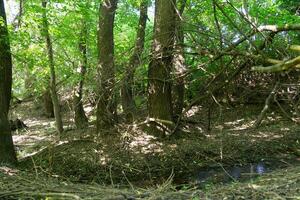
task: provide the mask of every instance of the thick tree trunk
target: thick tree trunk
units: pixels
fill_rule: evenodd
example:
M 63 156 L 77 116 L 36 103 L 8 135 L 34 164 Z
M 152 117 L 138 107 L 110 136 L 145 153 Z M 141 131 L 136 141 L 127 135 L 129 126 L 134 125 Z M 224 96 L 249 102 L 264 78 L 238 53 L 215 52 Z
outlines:
M 101 3 L 100 8 L 98 40 L 99 60 L 97 72 L 98 76 L 98 89 L 97 112 L 97 132 L 100 133 L 102 129 L 107 129 L 111 128 L 114 124 L 116 119 L 116 105 L 114 96 L 115 78 L 114 50 L 114 25 L 115 13 L 117 6 L 117 0 L 105 0 Z
M 148 85 L 149 100 L 148 98 L 149 110 L 149 117 L 156 121 L 163 121 L 172 123 L 172 100 L 171 89 L 172 85 L 171 76 L 173 56 L 172 56 L 174 48 L 175 22 L 175 7 L 176 3 L 175 0 L 156 0 L 155 5 L 156 6 L 155 11 L 154 39 L 153 43 L 152 56 L 152 60 L 149 66 L 148 76 L 149 80 Z M 159 126 L 170 126 L 163 123 Z
M 82 27 L 82 32 L 80 38 L 79 44 L 79 48 L 81 55 L 81 62 L 79 67 L 80 79 L 80 80 L 74 91 L 73 104 L 75 115 L 75 124 L 77 128 L 86 128 L 88 125 L 88 119 L 85 114 L 85 112 L 83 108 L 82 95 L 83 97 L 83 86 L 86 72 L 87 62 L 87 44 L 86 40 L 87 34 L 87 29 L 86 24 L 83 20 Z
M 4 4 L 3 0 L 0 0 L 0 21 L 5 22 L 0 24 L 0 163 L 14 164 L 17 162 L 16 155 L 14 148 L 8 115 L 11 97 L 12 77 L 12 61 L 8 34 L 6 22 L 6 16 L 5 11 Z
M 48 89 L 44 92 L 43 97 L 44 107 L 46 116 L 49 118 L 53 118 L 54 116 L 53 104 L 52 101 L 51 96 L 50 89 Z
M 49 32 L 49 26 L 47 16 L 47 0 L 42 1 L 43 13 L 43 36 L 45 37 L 47 49 L 50 71 L 50 90 L 53 106 L 54 114 L 56 123 L 56 127 L 57 131 L 59 134 L 63 132 L 63 126 L 61 114 L 59 101 L 56 89 L 56 78 L 54 60 L 52 43 Z
M 136 107 L 135 105 L 133 91 L 134 76 L 135 72 L 136 69 L 141 62 L 141 57 L 144 49 L 145 37 L 146 26 L 148 17 L 147 15 L 148 7 L 148 0 L 143 0 L 140 5 L 140 16 L 135 45 L 134 51 L 129 61 L 124 79 L 121 90 L 122 100 L 122 106 L 127 120 L 129 121 L 133 121 L 133 119 Z
M 185 81 L 184 76 L 183 76 L 186 71 L 185 59 L 184 50 L 183 43 L 184 45 L 184 33 L 182 25 L 182 15 L 184 11 L 186 3 L 186 0 L 182 0 L 178 3 L 180 3 L 179 8 L 176 13 L 176 17 L 175 38 L 175 49 L 173 62 L 174 68 L 175 81 L 173 89 L 173 112 L 175 118 L 178 118 L 181 114 L 184 106 L 185 86 Z

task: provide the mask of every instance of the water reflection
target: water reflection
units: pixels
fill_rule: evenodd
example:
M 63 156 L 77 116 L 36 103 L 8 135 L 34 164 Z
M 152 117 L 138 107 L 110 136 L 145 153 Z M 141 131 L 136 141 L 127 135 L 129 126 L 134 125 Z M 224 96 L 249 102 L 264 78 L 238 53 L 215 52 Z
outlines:
M 235 180 L 239 180 L 251 178 L 257 176 L 257 175 L 261 175 L 267 172 L 268 172 L 268 170 L 265 163 L 261 162 L 258 163 L 245 165 L 241 166 L 242 165 L 234 165 L 236 166 L 222 168 L 222 167 L 212 169 L 204 170 L 201 171 L 197 173 L 197 178 L 196 182 L 202 184 L 200 183 L 204 183 L 208 181 L 217 182 L 226 182 Z
M 266 168 L 264 163 L 258 163 L 256 167 L 256 173 L 260 175 L 265 173 L 266 172 Z
M 244 173 L 244 178 L 246 175 L 246 177 L 250 175 L 250 176 L 257 175 L 261 175 L 267 172 L 266 167 L 264 163 L 260 162 L 261 163 L 247 165 L 245 166 L 235 166 L 229 169 L 229 176 L 234 179 L 237 180 L 243 178 L 242 174 L 243 175 Z

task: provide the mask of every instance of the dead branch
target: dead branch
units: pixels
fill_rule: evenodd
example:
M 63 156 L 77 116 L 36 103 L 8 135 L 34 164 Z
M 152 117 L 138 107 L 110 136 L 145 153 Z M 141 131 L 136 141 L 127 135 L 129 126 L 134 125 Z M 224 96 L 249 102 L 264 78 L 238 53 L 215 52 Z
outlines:
M 266 113 L 269 109 L 271 100 L 273 99 L 273 95 L 274 96 L 279 85 L 279 81 L 278 83 L 277 81 L 274 87 L 269 95 L 265 101 L 265 105 L 258 118 L 254 124 L 253 126 L 254 128 L 258 128 L 260 125 L 262 121 L 266 114 Z

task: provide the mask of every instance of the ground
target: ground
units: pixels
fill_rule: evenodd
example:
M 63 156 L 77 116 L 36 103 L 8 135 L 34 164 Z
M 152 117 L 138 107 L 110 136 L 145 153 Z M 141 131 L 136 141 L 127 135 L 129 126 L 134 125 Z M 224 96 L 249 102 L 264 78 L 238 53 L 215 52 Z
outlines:
M 33 100 L 14 107 L 11 118 L 21 118 L 29 128 L 14 133 L 14 139 L 20 163 L 17 169 L 1 168 L 0 173 L 0 197 L 27 197 L 32 196 L 41 198 L 50 197 L 54 199 L 143 199 L 213 199 L 221 199 L 227 197 L 231 199 L 261 199 L 300 198 L 300 164 L 300 137 L 298 124 L 287 120 L 274 111 L 269 113 L 261 126 L 257 129 L 250 128 L 263 106 L 241 105 L 233 107 L 219 107 L 212 111 L 211 130 L 207 132 L 207 110 L 200 106 L 194 107 L 187 113 L 182 131 L 175 135 L 163 138 L 157 138 L 149 134 L 145 130 L 144 118 L 131 124 L 121 123 L 112 131 L 96 136 L 93 121 L 87 130 L 75 130 L 72 124 L 72 117 L 66 106 L 64 116 L 66 132 L 59 136 L 55 133 L 54 120 L 41 116 L 41 110 Z M 231 170 L 233 166 L 241 166 L 245 167 L 258 162 L 264 162 L 270 170 L 265 174 L 254 178 L 237 181 L 225 181 L 220 174 Z M 208 178 L 202 179 L 199 174 L 203 174 Z M 14 185 L 18 186 L 16 191 Z

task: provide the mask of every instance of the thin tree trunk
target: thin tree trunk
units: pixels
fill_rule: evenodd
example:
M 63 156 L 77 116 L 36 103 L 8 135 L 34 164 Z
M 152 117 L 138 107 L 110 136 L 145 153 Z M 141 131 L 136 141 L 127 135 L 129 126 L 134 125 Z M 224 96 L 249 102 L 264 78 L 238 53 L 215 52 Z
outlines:
M 87 35 L 87 29 L 86 24 L 83 20 L 82 27 L 82 32 L 80 38 L 79 44 L 79 48 L 81 55 L 81 61 L 79 69 L 80 76 L 80 80 L 74 91 L 73 103 L 75 115 L 75 124 L 77 128 L 86 128 L 88 125 L 88 119 L 85 114 L 85 112 L 83 108 L 82 95 L 83 97 L 83 88 L 86 71 L 87 63 L 87 43 L 86 39 Z
M 149 116 L 150 118 L 156 121 L 167 121 L 172 123 L 173 119 L 172 114 L 172 98 L 171 91 L 172 85 L 171 76 L 173 56 L 172 56 L 174 48 L 175 22 L 175 7 L 176 3 L 175 0 L 156 0 L 155 5 L 155 13 L 154 36 L 152 54 L 152 60 L 149 66 L 148 76 L 149 80 L 148 84 L 148 88 L 149 98 L 148 96 Z M 166 124 L 164 123 L 159 126 L 165 126 L 165 130 L 162 132 L 166 133 L 170 123 Z M 156 129 L 160 129 L 153 122 L 152 128 Z
M 59 101 L 56 89 L 56 78 L 54 60 L 52 43 L 49 32 L 49 25 L 47 17 L 47 0 L 42 1 L 43 13 L 43 36 L 45 37 L 47 49 L 50 71 L 50 89 L 53 106 L 54 114 L 56 123 L 56 127 L 57 131 L 59 134 L 63 132 L 63 126 L 61 114 Z
M 97 116 L 97 131 L 99 134 L 102 130 L 111 128 L 114 124 L 116 119 L 116 105 L 114 96 L 115 78 L 114 50 L 114 25 L 115 13 L 117 6 L 117 0 L 105 0 L 100 4 L 100 8 L 98 40 L 99 60 L 97 72 L 98 76 L 98 89 Z
M 184 74 L 186 71 L 185 59 L 184 50 L 183 43 L 184 45 L 184 34 L 182 22 L 182 16 L 185 8 L 186 2 L 186 0 L 182 0 L 178 3 L 180 3 L 179 8 L 176 13 L 176 17 L 175 38 L 175 51 L 173 60 L 175 79 L 175 81 L 173 89 L 173 112 L 175 118 L 177 118 L 181 115 L 184 105 L 185 87 L 185 83 Z
M 136 109 L 136 106 L 134 100 L 133 90 L 134 76 L 136 68 L 138 67 L 141 62 L 141 57 L 144 49 L 145 37 L 146 26 L 148 17 L 147 15 L 148 7 L 148 0 L 143 0 L 140 5 L 140 15 L 138 27 L 137 31 L 137 35 L 135 45 L 134 51 L 131 57 L 130 58 L 129 63 L 127 67 L 126 72 L 122 86 L 121 90 L 122 98 L 122 106 L 127 120 L 129 121 L 133 121 L 134 114 Z
M 6 20 L 6 15 L 3 0 L 0 0 L 0 21 L 5 22 L 0 24 L 0 163 L 15 164 L 17 161 L 16 154 L 14 148 L 11 131 L 9 122 L 8 118 L 8 114 L 9 110 L 11 97 L 12 77 L 12 61 L 8 34 Z

